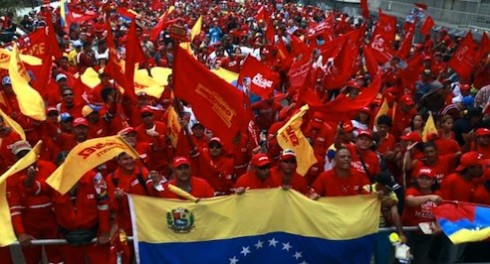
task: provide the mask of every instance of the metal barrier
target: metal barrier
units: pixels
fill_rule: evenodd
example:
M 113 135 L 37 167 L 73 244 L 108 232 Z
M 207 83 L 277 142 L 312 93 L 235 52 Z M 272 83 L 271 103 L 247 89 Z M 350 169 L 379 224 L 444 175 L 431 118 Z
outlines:
M 68 244 L 66 240 L 62 239 L 38 239 L 30 241 L 32 244 L 37 246 L 48 245 L 59 245 Z M 411 226 L 403 227 L 404 232 L 405 231 L 416 231 L 420 229 L 417 227 L 411 227 Z M 386 227 L 384 228 L 379 228 L 379 231 L 396 231 L 395 227 Z M 9 246 L 20 246 L 20 242 L 14 242 L 14 243 Z M 129 236 L 128 237 L 128 241 L 133 241 L 133 237 Z M 92 240 L 95 244 L 96 240 L 96 239 Z
M 441 8 L 428 7 L 428 12 L 432 17 L 436 21 L 461 27 L 470 28 L 479 28 L 487 30 L 490 30 L 490 14 L 486 13 L 481 13 L 475 12 L 473 13 Z M 409 3 L 398 1 L 393 1 L 381 0 L 380 8 L 384 11 L 390 12 L 397 13 L 404 16 L 408 15 L 414 7 L 413 3 Z M 480 4 L 482 9 L 490 9 L 489 5 Z

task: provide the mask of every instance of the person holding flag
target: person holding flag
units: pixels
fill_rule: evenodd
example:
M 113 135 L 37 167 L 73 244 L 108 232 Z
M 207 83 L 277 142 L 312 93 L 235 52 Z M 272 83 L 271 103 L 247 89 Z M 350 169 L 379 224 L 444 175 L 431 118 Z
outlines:
M 279 164 L 271 170 L 271 177 L 277 182 L 281 183 L 281 186 L 285 189 L 293 189 L 305 195 L 308 193 L 309 189 L 306 182 L 305 178 L 299 175 L 296 171 L 297 164 L 296 153 L 290 149 L 286 149 L 281 152 Z
M 41 263 L 43 247 L 33 247 L 31 241 L 35 239 L 53 239 L 57 238 L 58 234 L 52 203 L 53 193 L 45 181 L 56 169 L 55 165 L 48 161 L 38 159 L 35 163 L 7 180 L 7 198 L 11 212 L 12 222 L 18 240 L 21 246 L 25 262 L 34 264 Z M 12 153 L 18 160 L 25 156 L 32 148 L 30 144 L 24 140 L 16 141 L 12 146 Z M 56 245 L 45 246 L 47 259 L 51 263 L 62 263 L 60 252 L 60 246 Z

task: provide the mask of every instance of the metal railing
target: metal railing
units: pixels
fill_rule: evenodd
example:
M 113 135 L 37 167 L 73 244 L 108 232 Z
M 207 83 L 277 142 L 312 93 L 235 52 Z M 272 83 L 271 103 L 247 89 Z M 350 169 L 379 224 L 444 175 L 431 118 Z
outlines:
M 47 245 L 59 245 L 68 244 L 68 242 L 64 239 L 37 239 L 31 241 L 32 245 L 38 246 Z M 402 227 L 404 231 L 408 231 L 410 232 L 420 230 L 418 227 L 412 226 L 411 226 Z M 385 227 L 383 228 L 379 228 L 379 231 L 396 231 L 395 227 Z M 11 246 L 20 246 L 20 243 L 17 241 L 10 245 Z M 133 241 L 133 237 L 131 236 L 127 236 L 128 241 Z M 97 239 L 95 239 L 91 242 L 95 243 Z
M 451 24 L 456 26 L 468 28 L 479 28 L 483 29 L 490 30 L 490 13 L 466 12 L 455 10 L 439 8 L 429 7 L 427 13 L 431 15 L 434 20 L 441 23 Z M 413 3 L 409 3 L 398 1 L 393 1 L 381 0 L 381 4 L 380 7 L 383 11 L 395 13 L 406 16 L 414 7 Z M 489 9 L 490 7 L 481 3 L 480 6 L 483 9 Z

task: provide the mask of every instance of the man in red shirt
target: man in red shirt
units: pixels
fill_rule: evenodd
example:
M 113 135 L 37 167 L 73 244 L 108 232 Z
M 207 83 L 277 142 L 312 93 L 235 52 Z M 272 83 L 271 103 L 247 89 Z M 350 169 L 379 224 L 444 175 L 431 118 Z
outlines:
M 301 193 L 306 195 L 309 189 L 307 185 L 305 178 L 299 175 L 296 171 L 297 165 L 296 153 L 291 149 L 287 149 L 282 151 L 280 158 L 279 164 L 271 170 L 271 177 L 277 182 L 281 183 L 282 187 L 286 189 L 291 188 Z
M 482 184 L 479 184 L 473 194 L 472 198 L 472 202 L 475 203 L 481 204 L 490 205 L 490 159 L 485 159 L 487 160 L 484 160 L 482 165 L 483 175 L 483 180 Z
M 355 145 L 348 145 L 346 146 L 350 151 L 352 155 L 351 157 L 352 161 L 352 166 L 365 176 L 372 181 L 376 178 L 377 175 L 380 171 L 380 162 L 377 154 L 370 149 L 373 145 L 373 136 L 369 130 L 361 130 L 358 134 Z
M 490 159 L 490 129 L 484 128 L 480 128 L 475 131 L 476 140 L 475 141 L 475 151 L 476 151 L 481 154 L 483 159 Z
M 270 172 L 270 165 L 271 163 L 269 157 L 264 153 L 258 153 L 253 156 L 251 161 L 251 165 L 248 172 L 244 174 L 239 177 L 235 185 L 235 193 L 239 194 L 243 194 L 246 189 L 251 189 L 274 188 L 280 186 L 281 184 L 277 182 L 271 177 Z
M 364 174 L 360 172 L 351 165 L 352 158 L 349 149 L 345 148 L 339 148 L 335 154 L 335 165 L 332 170 L 321 173 L 312 185 L 313 191 L 308 195 L 315 200 L 324 196 L 347 196 L 361 194 L 366 192 L 362 187 L 370 184 L 369 180 Z
M 89 263 L 104 264 L 108 262 L 110 236 L 110 213 L 108 204 L 107 185 L 102 175 L 91 170 L 83 175 L 83 177 L 73 186 L 69 192 L 64 195 L 55 192 L 53 199 L 54 210 L 57 224 L 62 237 L 68 240 L 69 244 L 65 246 L 62 255 L 65 264 L 83 264 L 87 260 Z M 62 155 L 58 161 L 60 166 L 66 156 Z M 92 243 L 93 238 L 97 238 L 97 244 Z
M 11 153 L 11 149 L 13 144 L 21 139 L 19 135 L 13 131 L 11 128 L 6 126 L 5 122 L 0 115 L 0 159 L 1 157 L 0 171 L 2 174 L 11 166 L 15 163 L 15 160 Z
M 198 198 L 208 198 L 214 196 L 214 190 L 209 183 L 205 180 L 201 178 L 193 176 L 192 173 L 191 165 L 188 159 L 184 157 L 175 157 L 172 163 L 173 173 L 173 179 L 168 182 L 166 186 L 162 190 L 158 190 L 154 189 L 156 192 L 155 196 L 166 198 L 181 199 L 185 199 L 170 191 L 168 187 L 169 184 L 176 186 L 194 196 Z
M 195 161 L 194 168 L 198 168 L 198 175 L 209 183 L 213 187 L 216 196 L 231 194 L 235 176 L 234 171 L 234 164 L 233 159 L 224 155 L 223 150 L 223 144 L 219 137 L 214 137 L 210 139 L 207 148 L 199 149 L 199 155 L 192 160 Z
M 482 155 L 475 151 L 471 151 L 461 155 L 460 164 L 456 169 L 456 173 L 451 174 L 445 178 L 441 185 L 441 195 L 443 199 L 462 202 L 470 202 L 475 189 L 475 178 L 482 176 Z M 453 263 L 458 262 L 461 258 L 467 244 L 461 244 L 455 245 L 445 236 L 444 236 L 441 247 L 442 249 L 439 255 L 438 263 Z
M 404 130 L 409 126 L 412 120 L 416 113 L 415 104 L 410 94 L 406 94 L 401 96 L 399 102 L 398 107 L 392 109 L 388 112 L 388 116 L 390 116 L 397 121 L 395 126 L 393 128 L 393 133 L 395 137 L 402 135 Z
M 52 191 L 45 181 L 57 168 L 51 162 L 40 160 L 33 164 L 26 169 L 13 176 L 8 179 L 7 196 L 12 218 L 12 223 L 19 242 L 20 242 L 26 263 L 41 263 L 43 246 L 32 247 L 31 240 L 36 239 L 53 239 L 57 238 L 57 228 L 53 211 L 52 202 Z M 17 159 L 21 159 L 32 149 L 30 145 L 27 141 L 22 140 L 13 144 L 12 153 Z M 48 260 L 51 263 L 58 263 L 62 261 L 59 250 L 59 246 L 52 245 L 45 247 Z
M 441 184 L 446 176 L 453 172 L 454 168 L 457 158 L 459 158 L 461 154 L 460 152 L 446 155 L 438 155 L 438 150 L 436 144 L 433 142 L 429 141 L 424 143 L 422 148 L 424 156 L 422 159 L 418 159 L 414 160 L 414 167 L 413 172 L 417 172 L 421 167 L 427 167 L 431 169 L 436 178 L 437 183 Z

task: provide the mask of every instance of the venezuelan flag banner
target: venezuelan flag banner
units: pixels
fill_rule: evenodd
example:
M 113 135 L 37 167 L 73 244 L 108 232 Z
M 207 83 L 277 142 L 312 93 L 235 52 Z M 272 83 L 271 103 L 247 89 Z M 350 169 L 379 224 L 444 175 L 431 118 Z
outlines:
M 378 229 L 380 205 L 376 197 L 368 195 L 322 199 L 314 201 L 292 190 L 277 189 L 251 190 L 240 196 L 236 195 L 205 199 L 197 202 L 163 199 L 134 195 L 130 195 L 130 207 L 132 215 L 133 231 L 138 263 L 173 263 L 191 264 L 198 263 L 229 264 L 252 263 L 256 264 L 265 263 L 369 263 Z
M 479 241 L 486 239 L 490 236 L 490 207 L 483 205 L 459 202 L 457 203 L 446 202 L 433 209 L 433 215 L 437 218 L 442 230 L 451 241 L 456 244 Z

